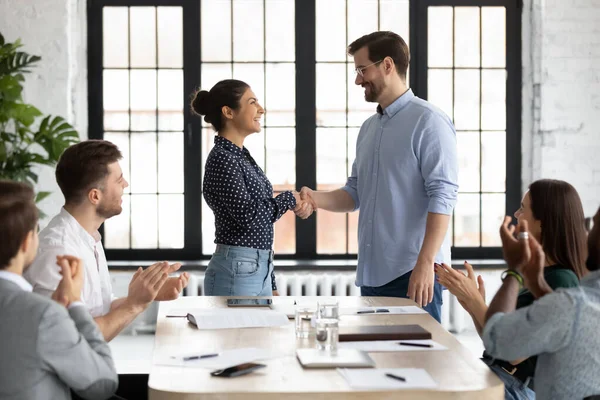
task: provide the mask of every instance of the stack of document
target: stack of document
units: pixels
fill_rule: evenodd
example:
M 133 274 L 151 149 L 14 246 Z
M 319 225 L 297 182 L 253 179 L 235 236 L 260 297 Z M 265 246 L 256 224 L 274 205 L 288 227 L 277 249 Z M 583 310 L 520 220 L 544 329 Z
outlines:
M 407 368 L 371 369 L 347 369 L 338 369 L 338 371 L 352 388 L 358 390 L 383 390 L 406 389 L 435 389 L 438 385 L 428 373 L 425 369 Z

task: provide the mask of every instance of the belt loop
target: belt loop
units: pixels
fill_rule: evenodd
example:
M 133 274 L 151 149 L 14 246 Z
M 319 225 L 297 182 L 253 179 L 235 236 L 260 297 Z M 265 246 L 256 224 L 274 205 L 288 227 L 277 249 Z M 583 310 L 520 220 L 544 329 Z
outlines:
M 225 251 L 224 252 L 225 259 L 228 259 L 229 249 L 230 251 L 230 246 L 226 245 L 223 246 Z

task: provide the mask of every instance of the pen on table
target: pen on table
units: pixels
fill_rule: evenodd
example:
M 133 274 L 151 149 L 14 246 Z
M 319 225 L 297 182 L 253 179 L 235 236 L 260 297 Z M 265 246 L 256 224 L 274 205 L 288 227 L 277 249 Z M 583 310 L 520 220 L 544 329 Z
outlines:
M 166 318 L 187 318 L 187 315 L 166 315 Z
M 385 376 L 390 378 L 395 379 L 402 382 L 406 382 L 406 379 L 403 377 L 389 373 L 386 373 Z
M 215 354 L 209 354 L 194 356 L 183 357 L 183 360 L 186 361 L 194 360 L 199 359 L 211 358 L 216 357 L 220 354 L 217 353 L 213 353 Z
M 357 311 L 357 314 L 362 314 L 375 313 L 375 311 L 373 310 L 360 310 L 362 311 Z
M 402 342 L 397 343 L 400 345 L 416 347 L 432 348 L 434 346 L 431 344 L 418 343 Z

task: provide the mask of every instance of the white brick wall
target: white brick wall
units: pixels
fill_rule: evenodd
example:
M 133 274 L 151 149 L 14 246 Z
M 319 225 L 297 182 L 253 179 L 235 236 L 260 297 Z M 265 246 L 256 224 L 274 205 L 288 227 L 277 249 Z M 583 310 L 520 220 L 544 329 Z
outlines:
M 596 0 L 526 0 L 524 5 L 523 26 L 523 182 L 524 190 L 531 181 L 542 178 L 553 178 L 566 180 L 576 187 L 582 199 L 586 215 L 592 216 L 600 204 L 600 95 L 600 1 Z
M 87 138 L 87 103 L 86 4 L 85 0 L 0 0 L 0 31 L 8 42 L 20 38 L 24 46 L 23 50 L 31 54 L 39 55 L 43 58 L 33 73 L 27 75 L 24 97 L 26 101 L 34 105 L 45 114 L 60 115 L 74 125 L 83 139 Z M 48 190 L 54 193 L 42 203 L 42 209 L 51 216 L 57 213 L 65 201 L 55 181 L 53 169 L 46 167 L 38 171 L 41 190 Z M 40 223 L 44 226 L 47 220 Z

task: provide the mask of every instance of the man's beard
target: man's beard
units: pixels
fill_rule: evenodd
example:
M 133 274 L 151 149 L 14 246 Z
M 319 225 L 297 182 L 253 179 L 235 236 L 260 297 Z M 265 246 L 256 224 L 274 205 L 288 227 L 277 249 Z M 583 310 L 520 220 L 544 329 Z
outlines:
M 119 205 L 115 207 L 107 207 L 101 204 L 97 207 L 96 214 L 104 219 L 108 219 L 114 216 L 119 215 L 122 211 L 122 207 Z
M 365 90 L 364 96 L 366 101 L 369 102 L 377 102 L 377 98 L 379 97 L 379 91 L 373 83 L 370 82 L 362 84 L 364 85 L 363 87 Z M 369 91 L 366 90 L 366 89 L 368 85 Z

